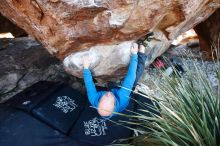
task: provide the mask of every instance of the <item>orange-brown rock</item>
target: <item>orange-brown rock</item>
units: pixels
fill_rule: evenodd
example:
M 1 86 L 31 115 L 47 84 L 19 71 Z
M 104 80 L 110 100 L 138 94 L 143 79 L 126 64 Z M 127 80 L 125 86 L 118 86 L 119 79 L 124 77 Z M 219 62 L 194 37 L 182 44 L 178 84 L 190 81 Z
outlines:
M 33 36 L 43 44 L 50 53 L 58 57 L 59 59 L 64 60 L 64 64 L 69 72 L 76 76 L 81 76 L 81 61 L 82 57 L 89 54 L 94 58 L 92 65 L 94 75 L 99 76 L 108 76 L 119 74 L 121 72 L 115 73 L 120 69 L 126 66 L 129 60 L 129 48 L 131 42 L 145 35 L 147 32 L 152 31 L 155 33 L 155 40 L 150 44 L 155 50 L 152 59 L 153 59 L 165 51 L 173 40 L 180 34 L 188 30 L 209 17 L 220 5 L 220 0 L 1 0 L 0 7 L 0 12 L 5 16 L 22 28 L 29 34 Z
M 9 33 L 9 32 L 13 34 L 14 37 L 26 36 L 27 35 L 25 31 L 18 27 L 6 18 L 0 14 L 0 33 Z
M 198 34 L 200 45 L 201 50 L 205 51 L 207 56 L 203 56 L 208 59 L 213 59 L 212 52 L 213 51 L 218 48 L 219 50 L 220 44 L 220 9 L 219 9 L 214 13 L 205 21 L 199 24 L 194 28 L 197 34 Z M 220 55 L 219 53 L 218 55 Z

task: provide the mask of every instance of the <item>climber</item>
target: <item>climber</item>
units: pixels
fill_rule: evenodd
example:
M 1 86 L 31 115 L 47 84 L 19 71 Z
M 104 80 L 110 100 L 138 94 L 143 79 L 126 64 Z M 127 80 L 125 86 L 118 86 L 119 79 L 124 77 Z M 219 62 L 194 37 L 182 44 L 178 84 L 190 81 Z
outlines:
M 122 88 L 114 88 L 109 91 L 101 91 L 97 92 L 94 82 L 93 82 L 91 73 L 89 69 L 90 64 L 91 60 L 88 58 L 84 58 L 83 61 L 84 70 L 83 71 L 84 80 L 87 91 L 87 94 L 90 102 L 93 107 L 97 108 L 98 113 L 103 117 L 105 118 L 109 118 L 112 116 L 113 112 L 121 112 L 128 106 L 130 98 L 130 94 L 133 87 L 137 82 L 143 73 L 145 65 L 145 60 L 146 62 L 147 57 L 145 54 L 145 48 L 143 45 L 139 45 L 139 52 L 138 49 L 138 44 L 134 43 L 131 48 L 131 58 L 129 67 L 128 72 L 122 84 Z

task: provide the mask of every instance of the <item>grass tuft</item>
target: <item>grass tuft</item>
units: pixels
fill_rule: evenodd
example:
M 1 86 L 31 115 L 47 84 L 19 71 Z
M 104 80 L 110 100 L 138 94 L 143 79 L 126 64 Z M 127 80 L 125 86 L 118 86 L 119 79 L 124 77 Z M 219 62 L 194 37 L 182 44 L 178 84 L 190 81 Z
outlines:
M 185 63 L 184 67 L 186 70 L 184 77 L 176 76 L 172 76 L 172 77 L 162 74 L 164 81 L 161 83 L 156 85 L 161 97 L 155 98 L 159 105 L 160 109 L 158 109 L 161 115 L 159 116 L 152 113 L 150 117 L 142 113 L 148 112 L 146 105 L 142 103 L 143 108 L 141 114 L 137 112 L 135 115 L 130 117 L 134 119 L 132 123 L 134 126 L 136 122 L 138 130 L 144 131 L 144 133 L 134 138 L 132 145 L 136 145 L 140 146 L 144 145 L 151 146 L 166 146 L 220 146 L 220 67 L 218 59 L 215 63 L 215 72 L 216 78 L 218 81 L 218 85 L 213 87 L 208 77 L 208 73 L 202 67 L 197 65 L 196 63 L 189 67 Z

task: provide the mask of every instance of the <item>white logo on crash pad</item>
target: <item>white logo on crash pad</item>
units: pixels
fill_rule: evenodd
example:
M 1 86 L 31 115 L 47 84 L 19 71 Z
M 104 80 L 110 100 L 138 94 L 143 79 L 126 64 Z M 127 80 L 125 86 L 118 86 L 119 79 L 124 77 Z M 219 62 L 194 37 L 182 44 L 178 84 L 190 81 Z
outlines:
M 106 130 L 107 130 L 107 126 L 106 125 L 105 120 L 101 119 L 99 119 L 95 117 L 96 118 L 92 118 L 94 119 L 87 121 L 89 122 L 83 121 L 85 130 L 85 135 L 95 136 L 99 136 L 106 135 L 105 129 Z
M 62 112 L 66 114 L 69 112 L 71 112 L 77 107 L 79 106 L 76 104 L 75 105 L 75 101 L 69 97 L 67 96 L 58 96 L 56 102 L 52 105 L 59 109 L 61 109 Z

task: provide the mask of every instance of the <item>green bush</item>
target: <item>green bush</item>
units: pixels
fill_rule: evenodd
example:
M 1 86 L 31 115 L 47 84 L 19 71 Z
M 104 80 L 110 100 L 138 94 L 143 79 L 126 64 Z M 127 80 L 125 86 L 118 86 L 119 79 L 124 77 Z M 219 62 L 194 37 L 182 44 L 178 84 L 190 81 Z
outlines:
M 210 81 L 207 76 L 207 72 L 199 66 L 194 64 L 193 69 L 185 65 L 186 73 L 184 77 L 176 76 L 171 77 L 163 75 L 164 81 L 157 85 L 159 91 L 161 96 L 153 99 L 157 100 L 160 107 L 159 112 L 160 110 L 161 115 L 159 116 L 152 113 L 150 117 L 143 114 L 135 113 L 135 116 L 130 116 L 133 120 L 126 123 L 137 125 L 137 130 L 142 131 L 142 134 L 134 138 L 131 145 L 136 145 L 140 146 L 144 145 L 148 146 L 153 145 L 158 145 L 165 146 L 163 145 L 176 146 L 220 146 L 220 67 L 219 62 L 215 62 L 215 74 L 218 81 L 218 86 L 212 87 Z M 142 111 L 148 112 L 144 107 Z M 146 104 L 142 103 L 143 106 L 147 106 Z

